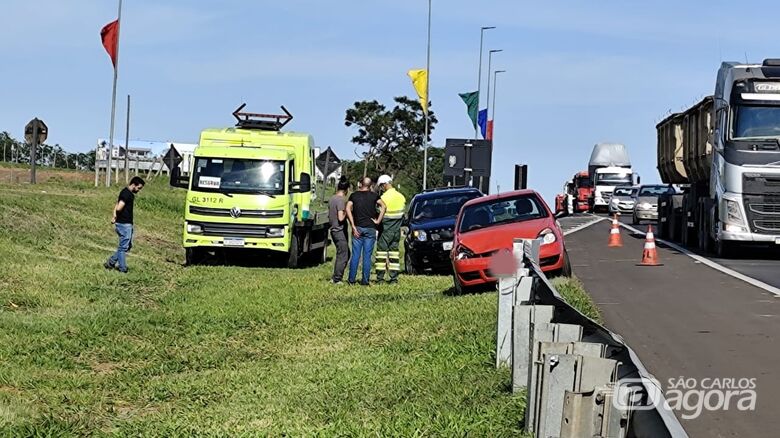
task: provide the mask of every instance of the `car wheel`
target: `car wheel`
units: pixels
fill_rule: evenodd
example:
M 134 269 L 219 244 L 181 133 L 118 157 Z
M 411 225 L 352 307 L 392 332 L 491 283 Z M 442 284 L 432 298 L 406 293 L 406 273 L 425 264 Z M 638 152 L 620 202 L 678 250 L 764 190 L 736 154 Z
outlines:
M 465 289 L 463 285 L 460 282 L 458 278 L 457 273 L 453 272 L 454 290 L 457 295 L 461 295 L 463 294 Z
M 412 275 L 416 275 L 420 274 L 418 269 L 414 264 L 411 258 L 409 253 L 407 252 L 404 257 L 404 266 L 406 274 Z
M 634 215 L 633 213 L 632 218 L 632 225 L 639 225 L 640 223 L 635 213 Z
M 564 265 L 560 273 L 561 276 L 569 278 L 572 277 L 572 269 L 569 256 L 568 255 L 567 251 L 564 251 Z

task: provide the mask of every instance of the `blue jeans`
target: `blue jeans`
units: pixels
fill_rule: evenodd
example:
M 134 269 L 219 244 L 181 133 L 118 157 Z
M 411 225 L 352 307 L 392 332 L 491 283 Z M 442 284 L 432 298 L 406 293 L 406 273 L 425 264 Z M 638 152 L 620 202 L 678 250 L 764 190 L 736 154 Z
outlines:
M 123 272 L 127 272 L 126 253 L 129 252 L 132 247 L 133 225 L 124 223 L 116 223 L 115 226 L 116 232 L 119 237 L 118 249 L 108 260 L 108 264 L 115 267 L 118 263 L 118 269 Z
M 372 265 L 372 255 L 376 239 L 376 228 L 357 227 L 360 237 L 352 237 L 352 256 L 350 262 L 348 281 L 353 284 L 356 280 L 357 270 L 362 257 L 362 277 L 361 284 L 369 284 Z

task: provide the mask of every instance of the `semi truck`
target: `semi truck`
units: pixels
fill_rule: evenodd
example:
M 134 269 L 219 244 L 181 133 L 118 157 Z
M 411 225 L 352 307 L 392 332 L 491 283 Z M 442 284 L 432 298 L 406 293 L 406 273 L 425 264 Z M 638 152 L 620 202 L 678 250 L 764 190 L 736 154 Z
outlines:
M 556 213 L 572 214 L 576 212 L 585 212 L 589 210 L 589 201 L 593 192 L 593 187 L 589 176 L 588 171 L 582 171 L 575 174 L 572 178 L 564 184 L 563 192 L 556 197 Z
M 683 112 L 672 114 L 657 124 L 657 165 L 662 182 L 681 185 L 682 193 L 659 198 L 659 233 L 661 237 L 725 257 L 744 244 L 780 245 L 780 59 L 766 59 L 760 64 L 724 62 L 718 71 L 714 93 Z
M 187 189 L 184 217 L 183 242 L 187 265 L 201 262 L 207 254 L 228 249 L 245 250 L 265 250 L 292 269 L 299 267 L 304 259 L 324 261 L 328 242 L 328 225 L 327 210 L 311 208 L 315 191 L 311 181 L 314 174 L 314 138 L 306 133 L 282 132 L 282 128 L 292 120 L 292 115 L 283 107 L 284 114 L 279 115 L 242 112 L 245 103 L 232 114 L 238 120 L 234 127 L 206 129 L 201 132 L 199 142 L 193 153 L 192 167 L 186 177 L 177 166 L 172 170 L 170 185 Z
M 592 193 L 589 203 L 590 211 L 607 210 L 615 187 L 633 184 L 633 174 L 630 161 L 626 147 L 622 144 L 610 143 L 599 143 L 594 146 L 589 162 L 588 173 L 591 179 Z

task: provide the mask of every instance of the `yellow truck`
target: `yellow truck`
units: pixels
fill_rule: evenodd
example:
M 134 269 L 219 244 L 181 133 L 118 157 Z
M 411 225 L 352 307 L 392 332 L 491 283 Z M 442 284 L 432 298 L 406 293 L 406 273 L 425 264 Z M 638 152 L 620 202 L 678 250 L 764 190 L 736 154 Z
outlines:
M 314 163 L 314 139 L 310 134 L 280 131 L 293 118 L 283 106 L 284 115 L 242 113 L 245 103 L 233 113 L 238 122 L 235 127 L 202 130 L 188 174 L 184 175 L 177 166 L 171 172 L 171 186 L 188 189 L 185 206 L 183 241 L 187 265 L 196 264 L 212 253 L 229 249 L 266 251 L 276 256 L 290 268 L 298 268 L 306 258 L 312 261 L 324 261 L 328 242 L 328 225 L 327 211 L 312 211 Z

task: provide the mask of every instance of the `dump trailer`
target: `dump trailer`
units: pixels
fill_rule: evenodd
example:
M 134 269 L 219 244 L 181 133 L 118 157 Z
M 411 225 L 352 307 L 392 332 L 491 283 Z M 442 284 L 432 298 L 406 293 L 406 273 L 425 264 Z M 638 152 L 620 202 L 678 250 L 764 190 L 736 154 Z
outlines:
M 594 146 L 589 162 L 588 174 L 591 179 L 592 190 L 589 202 L 590 211 L 607 210 L 615 187 L 633 184 L 633 174 L 628 153 L 624 145 L 615 143 L 599 143 Z
M 293 117 L 282 107 L 285 114 L 273 115 L 242 112 L 243 105 L 232 114 L 238 120 L 235 127 L 208 129 L 201 132 L 199 143 L 193 154 L 192 167 L 185 177 L 177 166 L 171 173 L 171 185 L 187 189 L 184 217 L 183 243 L 187 264 L 197 263 L 210 253 L 227 249 L 236 250 L 264 250 L 275 256 L 288 267 L 297 268 L 305 256 L 313 261 L 324 261 L 328 242 L 328 225 L 327 210 L 312 208 L 315 189 L 312 185 L 314 170 L 314 139 L 310 134 L 280 131 Z
M 780 245 L 780 59 L 767 59 L 761 64 L 723 63 L 718 72 L 714 93 L 683 112 L 670 115 L 657 125 L 657 168 L 663 182 L 682 185 L 682 194 L 663 195 L 659 200 L 659 233 L 661 237 L 723 256 L 746 244 Z

